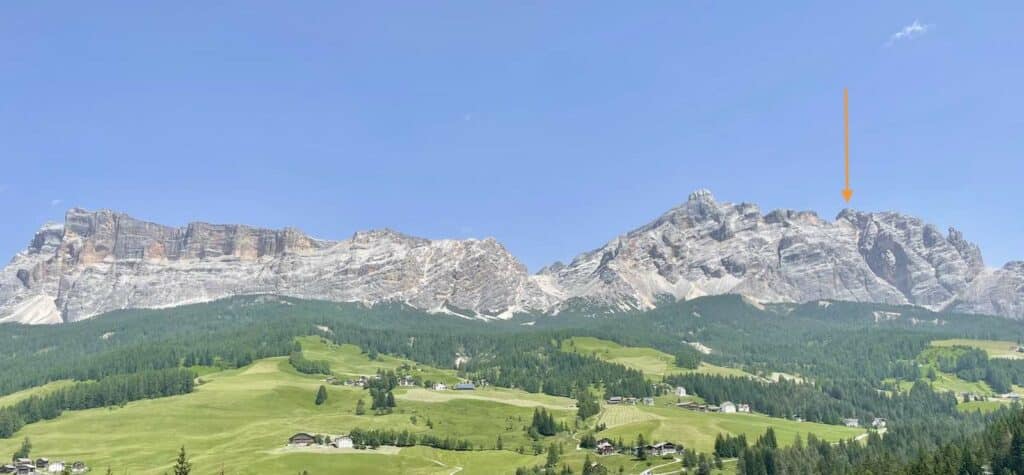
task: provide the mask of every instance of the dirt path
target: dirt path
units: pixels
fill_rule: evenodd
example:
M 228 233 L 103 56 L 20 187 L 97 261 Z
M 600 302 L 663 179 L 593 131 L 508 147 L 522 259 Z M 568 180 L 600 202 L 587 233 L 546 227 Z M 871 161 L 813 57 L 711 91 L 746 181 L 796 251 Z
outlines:
M 672 462 L 668 462 L 663 464 L 651 467 L 641 472 L 641 475 L 651 475 L 653 471 L 659 468 L 664 467 L 670 465 L 674 463 L 680 463 L 681 459 L 674 457 Z M 670 473 L 675 473 L 674 471 Z

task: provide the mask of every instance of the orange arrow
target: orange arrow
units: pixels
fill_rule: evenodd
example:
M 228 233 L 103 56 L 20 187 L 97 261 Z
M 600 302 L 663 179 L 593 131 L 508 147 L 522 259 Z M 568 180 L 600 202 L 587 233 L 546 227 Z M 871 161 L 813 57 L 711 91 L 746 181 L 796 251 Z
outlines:
M 853 191 L 850 187 L 850 178 L 849 131 L 849 104 L 848 91 L 845 87 L 843 93 L 844 121 L 844 131 L 845 177 L 845 185 L 842 191 L 843 199 L 848 203 L 853 195 Z

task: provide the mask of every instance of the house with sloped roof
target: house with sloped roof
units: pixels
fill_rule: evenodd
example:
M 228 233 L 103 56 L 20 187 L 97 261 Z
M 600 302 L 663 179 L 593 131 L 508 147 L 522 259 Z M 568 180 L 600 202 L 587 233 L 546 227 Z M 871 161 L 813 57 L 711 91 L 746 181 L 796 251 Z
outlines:
M 315 444 L 316 440 L 314 436 L 310 434 L 301 432 L 295 434 L 288 439 L 288 445 L 293 446 L 307 446 Z
M 677 453 L 678 447 L 674 444 L 670 442 L 661 442 L 647 446 L 647 452 L 655 456 L 671 455 Z
M 340 449 L 349 448 L 353 448 L 353 441 L 350 436 L 344 435 L 346 436 L 339 436 L 333 439 L 331 445 L 335 447 Z
M 617 448 L 614 444 L 610 439 L 605 438 L 598 441 L 595 447 L 595 452 L 599 455 L 611 455 L 617 453 Z

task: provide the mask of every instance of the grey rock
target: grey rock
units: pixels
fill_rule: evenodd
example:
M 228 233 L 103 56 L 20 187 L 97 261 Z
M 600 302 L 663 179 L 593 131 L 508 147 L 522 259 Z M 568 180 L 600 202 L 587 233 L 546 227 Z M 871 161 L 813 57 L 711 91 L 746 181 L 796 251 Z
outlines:
M 557 312 L 582 304 L 612 311 L 650 308 L 667 300 L 735 292 L 761 302 L 802 302 L 827 299 L 895 304 L 1024 318 L 1024 262 L 1012 262 L 999 269 L 986 268 L 979 249 L 951 227 L 946 235 L 916 218 L 892 212 L 868 213 L 844 209 L 831 223 L 808 211 L 776 210 L 763 214 L 755 204 L 720 203 L 704 189 L 654 220 L 566 263 L 556 262 L 529 276 L 525 267 L 495 240 L 428 240 L 385 229 L 355 233 L 348 241 L 316 240 L 295 229 L 271 230 L 246 226 L 197 223 L 174 228 L 143 221 L 113 211 L 68 210 L 64 223 L 43 225 L 27 247 L 0 271 L 0 322 L 55 323 L 78 320 L 116 309 L 167 307 L 245 294 L 268 294 L 359 303 L 400 302 L 428 311 L 452 313 L 470 318 L 507 318 L 518 312 Z
M 601 248 L 578 256 L 568 265 L 544 270 L 560 290 L 562 298 L 584 299 L 602 307 L 618 309 L 650 308 L 665 298 L 686 299 L 703 295 L 738 293 L 763 302 L 803 302 L 824 299 L 918 305 L 932 309 L 952 309 L 1024 319 L 1024 266 L 1009 265 L 1001 270 L 985 269 L 978 247 L 964 239 L 961 233 L 951 228 L 947 236 L 917 218 L 892 212 L 868 213 L 844 209 L 832 223 L 821 219 L 811 211 L 775 210 L 763 215 L 754 204 L 718 203 L 707 189 L 692 193 L 688 200 L 645 226 L 618 237 Z
M 130 308 L 154 308 L 201 302 L 241 294 L 273 294 L 306 298 L 371 303 L 398 301 L 428 310 L 452 312 L 453 307 L 469 317 L 506 317 L 514 312 L 552 306 L 552 298 L 535 284 L 523 266 L 495 240 L 426 240 L 387 230 L 360 232 L 347 241 L 315 240 L 294 229 L 272 230 L 244 226 L 194 223 L 180 229 L 141 221 L 116 212 L 74 209 L 67 212 L 64 226 L 47 225 L 39 231 L 27 249 L 16 256 L 0 273 L 0 321 L 19 321 L 27 323 L 55 323 L 78 320 L 112 310 Z

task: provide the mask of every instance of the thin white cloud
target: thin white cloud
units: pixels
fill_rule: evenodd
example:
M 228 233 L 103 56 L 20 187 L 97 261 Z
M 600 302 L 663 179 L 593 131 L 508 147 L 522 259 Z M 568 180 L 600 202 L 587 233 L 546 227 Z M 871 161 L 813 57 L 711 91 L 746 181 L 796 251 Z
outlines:
M 931 30 L 934 25 L 925 24 L 921 24 L 917 19 L 911 24 L 906 26 L 891 35 L 885 46 L 890 46 L 896 42 L 902 40 L 908 40 L 922 36 Z
M 50 203 L 52 207 L 55 207 L 63 203 L 63 200 L 59 199 L 52 199 Z

